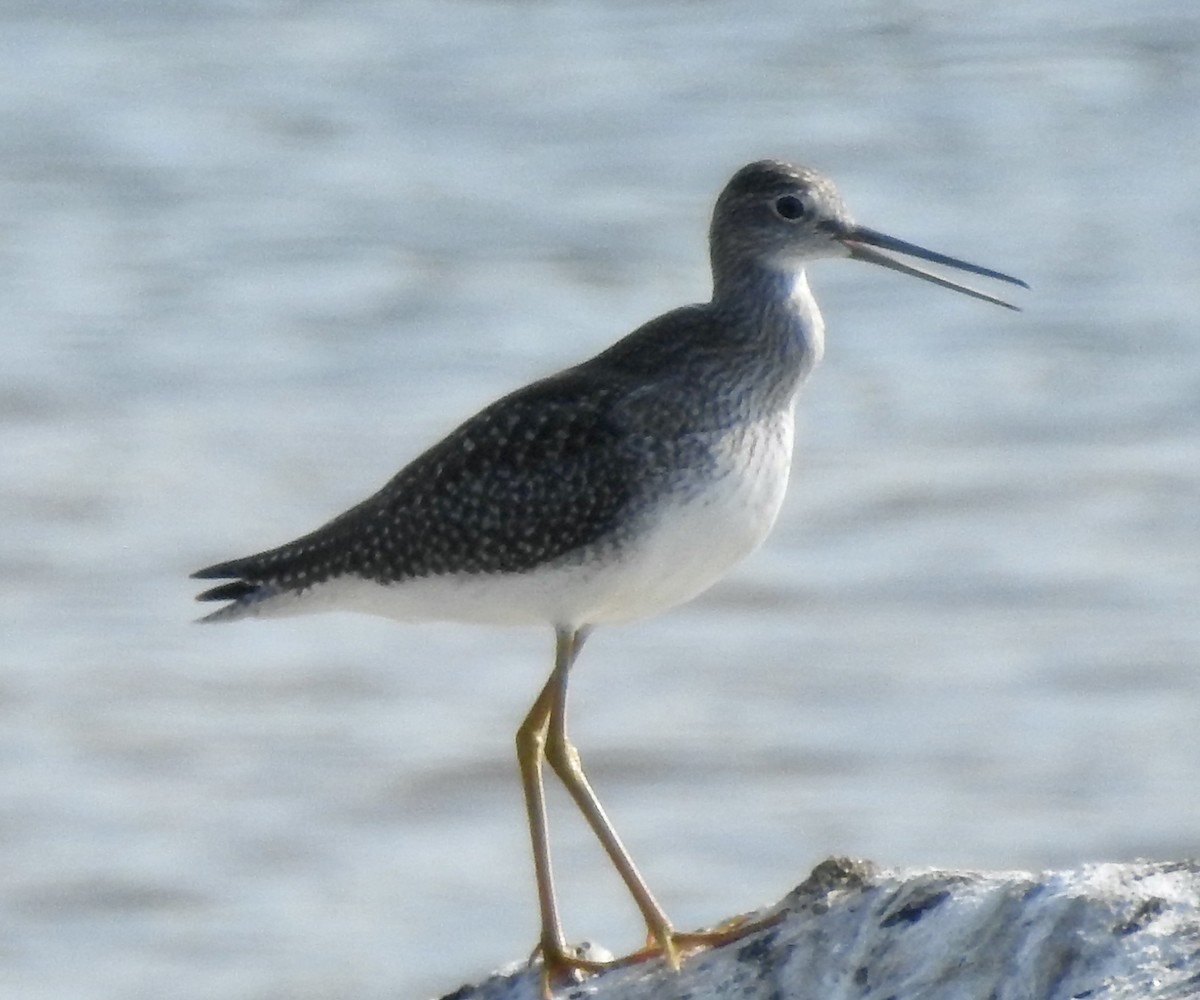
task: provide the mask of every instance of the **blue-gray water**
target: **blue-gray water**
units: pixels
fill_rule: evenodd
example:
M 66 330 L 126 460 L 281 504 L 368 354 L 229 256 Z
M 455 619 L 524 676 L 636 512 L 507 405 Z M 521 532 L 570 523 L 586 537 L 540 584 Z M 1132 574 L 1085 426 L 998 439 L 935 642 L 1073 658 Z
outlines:
M 904 865 L 1037 866 L 1198 853 L 1200 839 L 1200 15 L 1191 0 L 991 3 L 179 2 L 138 5 L 9 2 L 0 18 L 0 995 L 38 1000 L 422 998 L 528 952 L 537 921 L 511 735 L 549 667 L 551 636 L 535 631 L 395 624 L 344 616 L 199 629 L 189 570 L 295 536 L 356 501 L 474 408 L 526 380 L 589 355 L 658 311 L 708 295 L 704 238 L 711 201 L 733 168 L 761 155 L 788 156 L 827 170 L 864 223 L 1028 279 L 1017 315 L 867 265 L 829 261 L 809 276 L 828 320 L 829 354 L 806 391 L 792 492 L 769 545 L 701 600 L 660 618 L 596 634 L 573 686 L 573 731 L 594 781 L 654 889 L 679 926 L 701 925 L 778 896 L 830 851 Z M 553 798 L 554 835 L 568 933 L 622 949 L 640 943 L 637 915 L 566 801 Z

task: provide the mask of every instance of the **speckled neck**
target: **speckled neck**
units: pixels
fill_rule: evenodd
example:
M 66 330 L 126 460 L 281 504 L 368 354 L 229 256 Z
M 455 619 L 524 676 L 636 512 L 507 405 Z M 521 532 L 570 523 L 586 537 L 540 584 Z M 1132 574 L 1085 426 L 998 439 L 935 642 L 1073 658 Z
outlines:
M 803 270 L 748 265 L 735 268 L 719 268 L 714 270 L 714 292 L 711 308 L 723 318 L 730 340 L 752 351 L 758 363 L 754 377 L 770 397 L 792 403 L 804 379 L 820 361 L 824 352 L 824 322 Z

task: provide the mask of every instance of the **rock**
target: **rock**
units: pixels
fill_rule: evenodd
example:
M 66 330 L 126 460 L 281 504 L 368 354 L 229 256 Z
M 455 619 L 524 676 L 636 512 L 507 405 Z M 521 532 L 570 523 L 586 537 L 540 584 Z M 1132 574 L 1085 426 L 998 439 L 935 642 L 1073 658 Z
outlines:
M 1168 1000 L 1200 996 L 1200 864 L 1187 861 L 1089 865 L 1075 870 L 1040 873 L 886 870 L 864 861 L 827 859 L 777 905 L 751 916 L 776 920 L 729 943 L 687 955 L 678 974 L 656 960 L 616 966 L 577 985 L 558 985 L 554 1000 L 700 1000 L 705 997 L 750 1000 L 1095 1000 Z M 522 967 L 452 993 L 444 1000 L 539 1000 L 537 969 Z

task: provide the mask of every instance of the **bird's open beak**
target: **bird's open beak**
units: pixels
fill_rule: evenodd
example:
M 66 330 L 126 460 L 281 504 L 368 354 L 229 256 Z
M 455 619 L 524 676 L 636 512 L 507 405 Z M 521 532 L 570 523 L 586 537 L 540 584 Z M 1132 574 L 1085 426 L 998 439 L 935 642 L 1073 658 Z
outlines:
M 846 246 L 852 258 L 876 264 L 917 277 L 976 298 L 1018 311 L 1019 307 L 999 298 L 955 282 L 929 271 L 912 266 L 874 248 L 878 248 L 926 260 L 939 265 L 964 271 L 1027 288 L 1026 282 L 1014 277 L 929 250 L 868 228 L 854 225 L 836 233 L 837 238 Z

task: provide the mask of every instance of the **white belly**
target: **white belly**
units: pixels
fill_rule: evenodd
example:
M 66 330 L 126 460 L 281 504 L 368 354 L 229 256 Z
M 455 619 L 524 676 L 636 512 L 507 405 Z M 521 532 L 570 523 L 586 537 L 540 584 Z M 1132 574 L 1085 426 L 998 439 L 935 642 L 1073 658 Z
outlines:
M 732 435 L 720 446 L 721 474 L 706 488 L 682 503 L 665 506 L 645 535 L 617 562 L 597 572 L 594 600 L 584 621 L 566 623 L 576 624 L 626 620 L 646 616 L 690 600 L 716 583 L 731 567 L 757 549 L 768 536 L 782 504 L 789 477 L 792 446 L 792 417 L 787 414 Z

